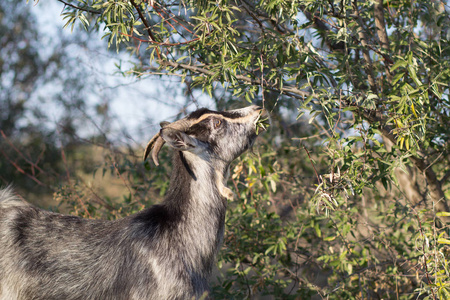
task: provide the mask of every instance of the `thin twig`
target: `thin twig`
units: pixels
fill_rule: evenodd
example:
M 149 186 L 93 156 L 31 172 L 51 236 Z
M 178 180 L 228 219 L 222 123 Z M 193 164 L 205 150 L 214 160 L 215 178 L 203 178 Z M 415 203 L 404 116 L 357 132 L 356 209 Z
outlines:
M 127 188 L 131 196 L 134 196 L 134 193 L 133 193 L 131 188 L 128 183 L 123 177 L 119 170 L 118 171 L 117 165 L 118 165 L 114 159 L 113 160 L 113 166 L 116 172 L 116 173 L 125 185 Z
M 66 175 L 68 183 L 70 184 L 71 180 L 71 178 L 69 170 L 68 163 L 66 158 L 66 154 L 65 153 L 63 144 L 61 138 L 60 140 L 60 145 L 61 157 L 63 161 L 64 166 L 66 171 Z M 59 129 L 58 132 L 59 134 Z
M 432 293 L 433 299 L 437 300 L 436 299 L 436 296 L 432 287 L 433 284 L 429 276 L 428 266 L 427 261 L 425 254 L 426 246 L 426 239 L 423 231 L 422 224 L 422 223 L 418 214 L 414 208 L 412 208 L 412 210 L 414 213 L 416 215 L 419 227 L 419 230 L 423 240 L 423 244 L 422 245 L 424 253 L 423 258 L 424 262 L 423 262 L 425 269 L 425 273 L 428 284 Z
M 3 130 L 0 130 L 0 133 L 3 138 L 14 151 L 23 159 L 34 169 L 34 168 L 43 173 L 47 173 L 42 169 L 34 162 L 33 162 L 22 153 L 10 140 L 6 135 Z
M 76 9 L 79 10 L 87 12 L 94 14 L 102 14 L 102 12 L 100 11 L 90 10 L 92 9 L 77 6 L 70 3 L 66 2 L 62 0 L 57 0 L 65 5 Z
M 8 162 L 16 168 L 16 170 L 25 175 L 34 181 L 38 184 L 42 186 L 47 186 L 35 177 L 37 176 L 35 176 L 30 174 L 24 171 L 16 162 L 12 161 L 6 153 L 2 150 L 1 151 L 1 152 Z
M 201 37 L 195 38 L 194 39 L 183 42 L 173 43 L 159 42 L 152 40 L 146 40 L 138 38 L 132 35 L 127 34 L 122 32 L 120 32 L 120 34 L 134 39 L 140 42 L 147 43 L 155 44 L 159 46 L 177 46 L 189 44 L 196 41 L 200 40 Z M 211 34 L 211 32 L 206 35 L 207 36 Z
M 148 23 L 146 19 L 141 10 L 134 0 L 130 0 L 130 2 L 136 10 L 138 13 L 139 17 L 143 23 L 148 33 L 149 37 L 152 41 L 157 42 L 157 40 L 153 34 L 151 30 L 151 26 Z M 161 56 L 159 48 L 156 48 L 156 52 L 157 54 L 158 60 L 161 60 Z
M 317 96 L 308 92 L 303 91 L 292 85 L 285 84 L 280 89 L 279 86 L 275 84 L 270 84 L 266 82 L 261 82 L 261 79 L 251 78 L 244 75 L 235 75 L 236 79 L 240 80 L 247 84 L 256 85 L 260 86 L 262 83 L 265 88 L 272 90 L 277 90 L 287 94 L 290 93 L 297 98 L 298 97 L 301 99 L 306 98 L 310 95 Z M 189 70 L 195 73 L 205 74 L 203 75 L 212 76 L 216 73 L 201 66 L 194 65 L 184 64 L 168 60 L 168 61 L 161 62 L 162 66 L 167 65 L 175 68 L 179 68 Z
M 302 146 L 303 148 L 306 152 L 308 156 L 315 173 L 318 181 L 319 186 L 321 183 L 321 181 L 317 171 L 310 155 L 310 154 L 308 150 L 305 146 Z
M 177 16 L 172 12 L 168 13 L 164 7 L 158 3 L 155 3 L 159 5 L 159 9 L 167 15 L 169 16 L 169 19 L 167 20 L 172 20 L 176 22 L 176 23 L 182 27 L 187 31 L 192 34 L 194 34 L 193 31 L 190 30 L 179 21 L 179 17 Z M 185 21 L 188 24 L 192 26 L 194 26 L 194 25 L 190 23 Z M 156 8 L 154 5 L 153 7 L 156 9 Z M 169 15 L 172 14 L 172 16 Z

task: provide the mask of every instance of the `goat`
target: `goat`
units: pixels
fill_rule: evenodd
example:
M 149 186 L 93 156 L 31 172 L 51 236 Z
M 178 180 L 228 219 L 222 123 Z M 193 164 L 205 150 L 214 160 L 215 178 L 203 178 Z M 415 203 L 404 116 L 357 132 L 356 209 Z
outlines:
M 174 149 L 172 159 L 173 169 L 168 190 L 162 203 L 154 205 L 128 217 L 112 221 L 86 219 L 41 210 L 17 198 L 9 187 L 0 192 L 0 300 L 104 300 L 197 299 L 209 293 L 208 280 L 223 238 L 227 199 L 234 194 L 225 185 L 230 163 L 254 144 L 257 135 L 261 116 L 266 111 L 256 106 L 241 109 L 221 112 L 200 109 L 173 123 L 163 122 L 160 130 L 147 145 L 144 156 L 144 161 L 150 153 L 154 163 L 158 165 L 158 154 L 165 143 Z

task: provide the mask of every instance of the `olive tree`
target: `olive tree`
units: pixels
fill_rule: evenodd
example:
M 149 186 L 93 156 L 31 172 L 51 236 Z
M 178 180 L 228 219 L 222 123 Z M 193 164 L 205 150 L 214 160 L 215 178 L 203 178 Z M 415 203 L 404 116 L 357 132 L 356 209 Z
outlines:
M 430 298 L 449 297 L 448 238 L 446 231 L 450 214 L 448 202 L 450 146 L 449 142 L 450 8 L 445 1 L 395 1 L 250 0 L 185 1 L 166 0 L 57 0 L 65 5 L 63 16 L 71 28 L 76 23 L 102 31 L 111 48 L 129 52 L 134 67 L 121 72 L 142 78 L 149 76 L 177 76 L 187 93 L 200 89 L 215 99 L 219 108 L 230 107 L 245 101 L 262 104 L 273 116 L 266 144 L 258 155 L 245 157 L 234 169 L 230 181 L 236 188 L 236 200 L 230 204 L 224 250 L 218 266 L 230 269 L 219 277 L 214 292 L 216 296 L 251 297 L 261 294 L 270 294 L 283 299 L 319 295 L 337 299 L 348 298 L 415 298 L 419 295 Z

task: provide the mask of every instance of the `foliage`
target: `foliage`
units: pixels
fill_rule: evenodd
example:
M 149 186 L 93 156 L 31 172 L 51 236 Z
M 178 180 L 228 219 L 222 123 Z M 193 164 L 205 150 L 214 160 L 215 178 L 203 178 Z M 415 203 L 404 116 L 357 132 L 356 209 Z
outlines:
M 59 0 L 68 4 L 63 13 L 69 27 L 79 20 L 86 27 L 103 30 L 110 46 L 129 51 L 135 67 L 122 72 L 140 76 L 152 74 L 182 77 L 188 96 L 192 89 L 202 89 L 215 99 L 219 109 L 240 105 L 246 101 L 262 104 L 271 113 L 272 123 L 259 153 L 243 157 L 233 169 L 229 183 L 235 187 L 236 199 L 229 206 L 225 239 L 219 262 L 220 271 L 212 292 L 215 297 L 241 299 L 270 295 L 277 299 L 304 299 L 316 295 L 330 299 L 382 298 L 387 299 L 446 299 L 450 296 L 448 215 L 449 159 L 449 133 L 450 17 L 446 1 L 345 1 L 225 0 L 217 1 Z M 122 208 L 113 207 L 105 213 L 115 217 L 133 212 L 165 188 L 164 169 L 146 174 L 133 158 L 122 156 L 106 161 L 113 173 L 122 178 L 129 191 Z M 85 209 L 92 217 L 104 205 Z M 145 185 L 150 183 L 153 188 L 146 192 Z M 68 194 L 61 190 L 64 200 Z
M 36 176 L 42 176 L 43 169 L 38 167 L 38 164 L 46 164 L 47 171 L 57 167 L 60 160 L 57 158 L 58 149 L 55 143 L 56 139 L 56 133 L 46 126 L 48 120 L 39 97 L 39 88 L 56 84 L 67 87 L 70 77 L 65 81 L 63 77 L 56 79 L 56 75 L 60 72 L 67 74 L 61 66 L 65 59 L 64 46 L 60 44 L 57 49 L 47 48 L 48 52 L 44 55 L 41 51 L 42 44 L 38 42 L 46 39 L 35 27 L 36 21 L 28 6 L 23 2 L 5 0 L 0 3 L 0 131 L 1 135 L 0 144 L 0 181 L 2 186 L 14 182 L 20 188 L 28 189 L 38 184 L 43 186 L 46 179 L 39 180 Z M 21 152 L 17 147 L 28 145 L 28 151 L 20 153 Z M 70 119 L 62 120 L 69 129 L 71 124 Z M 18 139 L 12 139 L 11 136 L 21 137 L 21 144 Z M 35 192 L 42 190 L 35 188 Z M 66 91 L 70 91 L 69 87 Z
M 79 151 L 83 144 L 79 137 L 84 135 L 80 131 L 87 131 L 88 126 L 98 128 L 109 128 L 109 118 L 108 103 L 103 99 L 108 98 L 101 79 L 93 77 L 80 60 L 80 49 L 89 45 L 92 52 L 96 45 L 90 42 L 90 33 L 83 32 L 77 35 L 64 34 L 63 28 L 51 28 L 43 26 L 39 13 L 51 10 L 51 5 L 47 3 L 35 8 L 22 1 L 5 0 L 0 2 L 0 186 L 12 185 L 32 202 L 40 201 L 40 205 L 47 206 L 51 204 L 51 194 L 58 182 L 63 182 L 67 177 L 64 161 L 64 155 L 71 155 L 73 151 Z M 100 141 L 106 132 L 97 132 L 92 141 Z M 92 101 L 96 97 L 101 100 Z

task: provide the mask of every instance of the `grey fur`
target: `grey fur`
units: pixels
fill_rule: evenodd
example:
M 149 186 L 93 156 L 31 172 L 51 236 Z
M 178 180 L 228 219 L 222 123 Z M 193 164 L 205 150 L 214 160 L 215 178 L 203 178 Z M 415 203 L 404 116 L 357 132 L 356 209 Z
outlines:
M 168 191 L 163 202 L 148 208 L 134 215 L 115 221 L 91 220 L 41 210 L 15 197 L 11 189 L 0 190 L 0 300 L 108 300 L 197 299 L 208 290 L 208 280 L 223 238 L 226 200 L 233 193 L 223 185 L 230 163 L 252 145 L 256 137 L 256 123 L 261 113 L 261 108 L 252 106 L 244 109 L 225 112 L 217 112 L 201 109 L 184 118 L 190 125 L 182 131 L 165 123 L 158 135 L 175 150 L 173 156 L 173 170 Z

